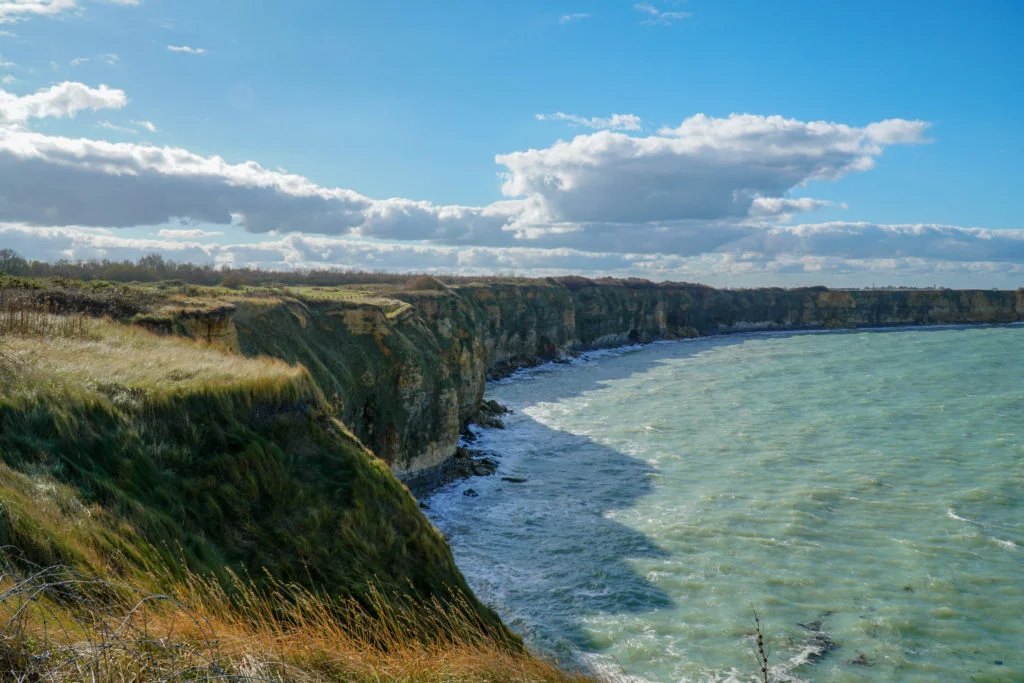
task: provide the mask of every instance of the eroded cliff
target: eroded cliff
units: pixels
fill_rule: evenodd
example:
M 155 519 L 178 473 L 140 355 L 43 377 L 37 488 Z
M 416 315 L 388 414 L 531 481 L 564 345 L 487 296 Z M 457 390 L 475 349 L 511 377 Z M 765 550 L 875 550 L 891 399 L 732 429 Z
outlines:
M 1020 291 L 921 290 L 903 291 L 829 290 L 825 288 L 722 290 L 701 286 L 565 278 L 507 284 L 475 284 L 425 291 L 396 291 L 376 300 L 349 298 L 290 298 L 244 303 L 180 322 L 176 329 L 190 336 L 216 338 L 250 356 L 267 355 L 306 365 L 342 421 L 402 479 L 427 476 L 454 455 L 461 430 L 477 415 L 487 380 L 520 367 L 597 347 L 761 329 L 834 329 L 901 325 L 996 324 L 1024 321 L 1024 294 Z

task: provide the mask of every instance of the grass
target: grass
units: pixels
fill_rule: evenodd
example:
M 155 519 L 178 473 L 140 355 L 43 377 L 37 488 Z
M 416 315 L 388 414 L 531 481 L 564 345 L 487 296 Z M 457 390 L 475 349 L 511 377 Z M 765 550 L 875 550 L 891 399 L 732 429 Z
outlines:
M 20 311 L 14 315 L 16 321 L 28 320 L 26 325 L 17 325 L 17 334 L 6 334 L 7 355 L 16 364 L 32 370 L 37 390 L 97 400 L 119 392 L 154 398 L 201 392 L 215 393 L 248 390 L 266 398 L 276 399 L 298 384 L 306 384 L 299 392 L 316 393 L 304 369 L 268 358 L 247 359 L 195 341 L 155 335 L 135 327 L 79 316 L 58 316 Z M 8 391 L 9 401 L 18 398 Z M 0 314 L 0 327 L 6 321 Z
M 220 680 L 253 681 L 410 681 L 546 681 L 570 683 L 594 680 L 581 673 L 571 673 L 521 651 L 516 642 L 485 634 L 471 605 L 429 601 L 394 601 L 377 592 L 371 595 L 372 610 L 355 600 L 333 600 L 298 585 L 274 582 L 259 587 L 235 576 L 232 590 L 191 573 L 165 593 L 151 593 L 58 567 L 23 569 L 8 562 L 0 578 L 0 675 L 11 680 L 80 681 Z M 422 626 L 427 625 L 435 637 L 422 639 Z
M 315 681 L 585 680 L 531 656 L 494 613 L 473 597 L 439 532 L 423 517 L 408 490 L 335 417 L 307 369 L 266 357 L 245 358 L 216 346 L 87 315 L 83 311 L 110 310 L 108 289 L 21 282 L 4 290 L 0 336 L 0 625 L 0 675 L 17 680 L 132 680 L 207 679 Z M 193 293 L 151 296 L 141 287 L 139 295 L 116 296 L 148 305 L 126 309 L 131 316 L 154 315 Z M 236 294 L 233 302 L 266 305 L 269 299 Z M 52 304 L 55 291 L 75 305 Z
M 17 548 L 26 566 L 60 566 L 145 591 L 178 593 L 202 576 L 202 595 L 238 594 L 236 575 L 254 577 L 252 586 L 271 591 L 274 614 L 286 614 L 283 605 L 314 595 L 344 613 L 386 618 L 384 609 L 402 605 L 404 617 L 420 639 L 408 645 L 427 658 L 433 647 L 455 647 L 441 639 L 436 620 L 419 610 L 428 604 L 441 615 L 473 614 L 473 628 L 479 636 L 505 643 L 524 657 L 522 647 L 495 615 L 472 596 L 442 537 L 419 511 L 407 489 L 331 415 L 321 393 L 305 368 L 266 358 L 245 358 L 203 343 L 151 333 L 107 320 L 87 319 L 84 334 L 57 334 L 60 324 L 2 336 L 0 412 L 0 544 Z M 272 627 L 265 619 L 255 633 L 252 604 L 230 622 L 225 608 L 218 613 L 219 627 L 250 630 L 239 636 L 239 648 Z M 304 642 L 321 642 L 324 648 L 355 622 L 343 619 L 319 636 L 298 632 L 281 641 L 281 658 Z

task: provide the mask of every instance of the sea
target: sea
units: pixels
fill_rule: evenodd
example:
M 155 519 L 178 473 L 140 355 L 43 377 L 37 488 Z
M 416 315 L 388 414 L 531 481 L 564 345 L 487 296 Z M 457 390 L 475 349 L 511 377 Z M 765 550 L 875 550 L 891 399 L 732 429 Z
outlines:
M 818 333 L 755 333 L 650 344 L 594 353 L 522 372 L 489 385 L 486 395 L 511 409 L 503 429 L 476 430 L 472 446 L 499 461 L 498 475 L 457 482 L 430 496 L 428 515 L 450 542 L 458 565 L 479 597 L 497 610 L 536 652 L 616 681 L 761 681 L 754 647 L 758 616 L 772 681 L 1024 681 L 1024 326 L 927 328 Z

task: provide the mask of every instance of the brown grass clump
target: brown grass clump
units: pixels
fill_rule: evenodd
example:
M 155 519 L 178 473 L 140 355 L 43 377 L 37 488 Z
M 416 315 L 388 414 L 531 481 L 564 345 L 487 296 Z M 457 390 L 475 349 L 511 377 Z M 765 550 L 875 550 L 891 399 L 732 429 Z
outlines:
M 514 644 L 483 635 L 471 608 L 386 598 L 377 592 L 367 606 L 351 600 L 338 602 L 294 585 L 273 582 L 270 589 L 255 589 L 249 581 L 238 580 L 231 595 L 221 585 L 193 575 L 166 594 L 149 593 L 55 567 L 24 571 L 7 565 L 0 578 L 0 675 L 6 680 L 93 681 L 222 680 L 245 681 L 410 681 L 532 681 L 579 682 L 594 680 L 581 673 L 571 673 L 529 655 Z

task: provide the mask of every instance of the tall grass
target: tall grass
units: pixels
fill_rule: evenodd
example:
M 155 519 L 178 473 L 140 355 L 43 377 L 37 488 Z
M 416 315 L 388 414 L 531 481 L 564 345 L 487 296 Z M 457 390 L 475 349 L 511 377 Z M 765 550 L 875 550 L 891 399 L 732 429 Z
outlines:
M 19 563 L 4 562 L 0 584 L 0 675 L 6 680 L 93 681 L 220 680 L 251 681 L 425 681 L 501 681 L 516 680 L 569 682 L 594 680 L 581 672 L 569 672 L 527 654 L 513 642 L 483 632 L 470 604 L 459 610 L 433 601 L 395 601 L 377 593 L 369 606 L 351 599 L 339 601 L 297 585 L 274 581 L 259 586 L 235 576 L 235 591 L 191 573 L 167 593 L 150 593 L 59 567 L 23 569 Z
M 80 313 L 60 315 L 53 312 L 46 306 L 23 296 L 5 295 L 0 298 L 0 336 L 24 336 L 48 338 L 82 339 L 90 336 L 92 326 L 88 317 Z

